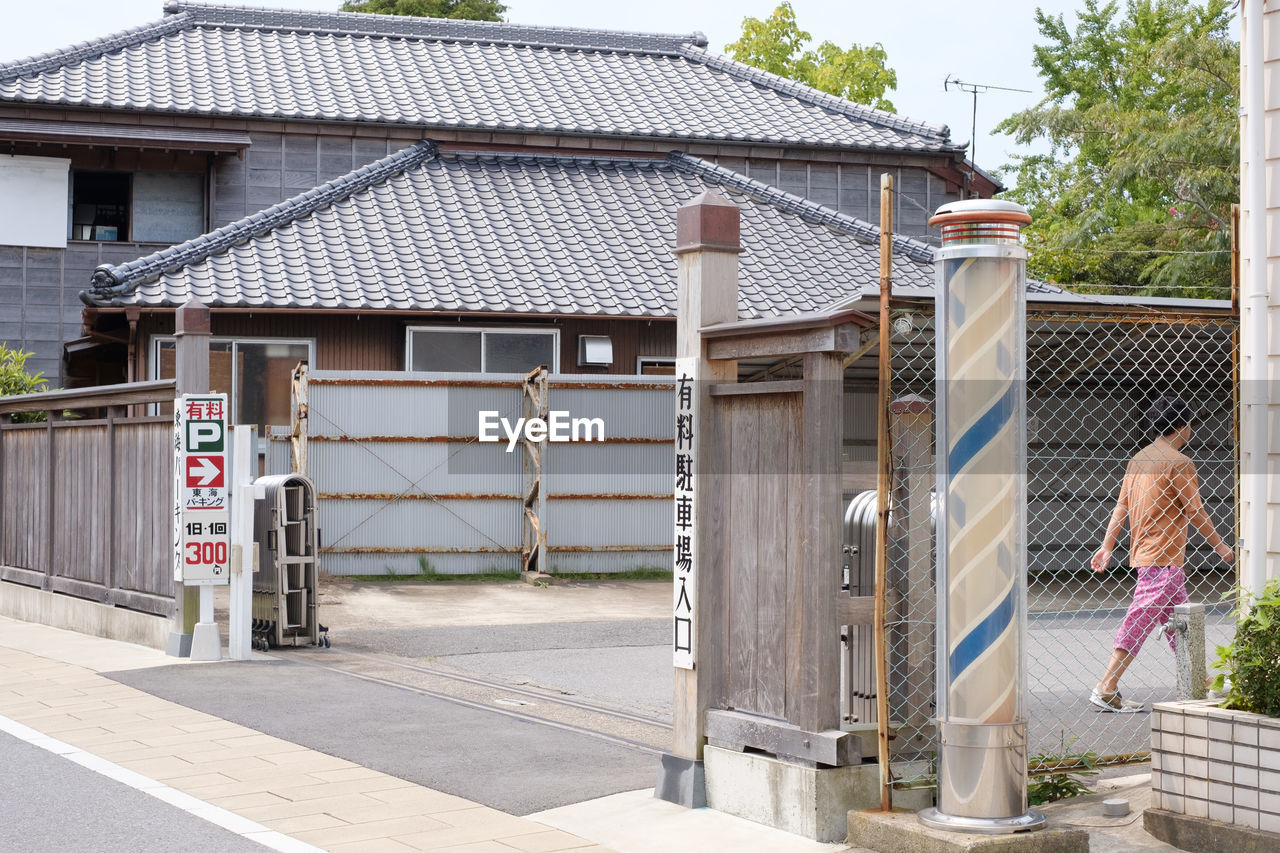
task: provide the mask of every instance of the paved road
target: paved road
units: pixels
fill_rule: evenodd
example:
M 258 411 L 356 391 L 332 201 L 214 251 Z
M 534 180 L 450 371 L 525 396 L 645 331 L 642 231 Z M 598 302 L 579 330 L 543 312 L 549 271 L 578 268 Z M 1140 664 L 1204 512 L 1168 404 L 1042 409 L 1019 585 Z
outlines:
M 181 850 L 214 850 L 220 853 L 252 853 L 266 848 L 155 798 L 52 753 L 0 731 L 0 810 L 0 850 L 60 853 L 138 853 Z
M 1028 710 L 1031 753 L 1094 752 L 1103 755 L 1142 752 L 1150 749 L 1150 714 L 1122 715 L 1098 712 L 1088 702 L 1089 692 L 1097 682 L 1112 651 L 1113 636 L 1125 613 L 1121 610 L 1036 615 L 1030 622 L 1028 634 Z M 1160 633 L 1154 631 L 1120 683 L 1125 698 L 1145 703 L 1173 700 L 1176 694 L 1175 658 Z M 1206 616 L 1206 645 L 1209 664 L 1216 658 L 1216 646 L 1228 641 L 1234 629 L 1230 613 L 1218 607 Z
M 537 621 L 558 614 L 550 599 L 526 589 L 503 590 L 509 611 L 474 607 L 445 623 L 393 628 L 333 625 L 334 648 L 278 650 L 273 661 L 132 671 L 114 678 L 163 697 L 349 760 L 518 815 L 653 785 L 658 753 L 669 746 L 672 681 L 666 619 L 636 618 L 640 611 L 601 613 L 595 622 Z M 1031 753 L 1092 752 L 1105 755 L 1146 751 L 1149 741 L 1149 715 L 1102 715 L 1087 704 L 1087 695 L 1110 651 L 1111 637 L 1122 612 L 1095 611 L 1073 614 L 1036 614 L 1028 635 L 1028 703 Z M 1154 636 L 1124 682 L 1127 697 L 1149 703 L 1173 697 L 1173 659 L 1158 637 Z M 436 590 L 425 590 L 400 605 L 421 618 L 432 614 Z M 1210 616 L 1209 647 L 1226 639 L 1230 629 L 1229 614 Z M 449 589 L 455 609 L 471 604 L 472 593 Z M 502 624 L 474 625 L 489 612 L 503 616 Z M 574 594 L 613 597 L 619 592 L 571 590 Z M 530 602 L 549 608 L 548 613 L 526 614 Z M 588 600 L 577 612 L 594 613 Z
M 672 666 L 667 644 L 670 628 L 666 618 L 599 622 L 453 627 L 433 627 L 344 631 L 340 634 L 341 647 L 430 662 L 517 685 L 526 684 L 567 691 L 601 703 L 638 711 L 670 722 L 672 695 Z
M 603 704 L 634 709 L 657 718 L 670 720 L 672 692 L 666 620 L 654 619 L 610 622 L 456 628 L 442 627 L 355 631 L 342 634 L 344 644 L 369 651 L 421 660 L 503 682 L 564 690 Z M 1096 712 L 1086 699 L 1111 651 L 1112 637 L 1125 611 L 1109 609 L 1060 614 L 1036 614 L 1031 618 L 1028 631 L 1027 702 L 1031 753 L 1093 752 L 1104 756 L 1141 752 L 1149 749 L 1149 714 L 1117 715 Z M 1121 684 L 1127 698 L 1147 703 L 1173 699 L 1176 683 L 1173 657 L 1161 636 L 1153 634 Z M 1207 656 L 1212 663 L 1217 645 L 1228 641 L 1232 628 L 1230 612 L 1219 606 L 1207 615 Z
M 657 773 L 659 750 L 641 740 L 629 743 L 616 735 L 600 737 L 574 719 L 537 722 L 515 696 L 447 697 L 434 688 L 389 683 L 376 674 L 376 661 L 344 658 L 342 652 L 298 649 L 272 660 L 136 670 L 103 675 L 152 694 L 385 773 L 519 815 L 654 785 Z

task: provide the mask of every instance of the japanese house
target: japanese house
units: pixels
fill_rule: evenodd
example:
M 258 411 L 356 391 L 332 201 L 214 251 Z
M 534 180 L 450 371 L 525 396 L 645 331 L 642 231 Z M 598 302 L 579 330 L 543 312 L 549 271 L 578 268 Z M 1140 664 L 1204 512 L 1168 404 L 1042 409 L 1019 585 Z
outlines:
M 712 54 L 701 34 L 667 35 L 324 12 L 300 12 L 169 2 L 158 22 L 0 67 L 0 189 L 0 299 L 17 308 L 0 319 L 0 339 L 36 352 L 30 364 L 55 382 L 73 386 L 162 376 L 174 305 L 192 294 L 207 298 L 239 420 L 269 424 L 280 414 L 267 391 L 300 356 L 322 369 L 401 369 L 430 366 L 427 351 L 456 352 L 468 371 L 506 368 L 500 352 L 553 361 L 559 370 L 632 374 L 661 369 L 672 353 L 674 272 L 669 240 L 673 206 L 713 185 L 752 205 L 746 263 L 758 296 L 743 308 L 748 317 L 818 306 L 878 279 L 870 218 L 878 214 L 880 173 L 897 175 L 897 231 L 924 239 L 928 212 L 957 197 L 990 196 L 999 185 L 968 162 L 947 129 L 853 104 Z M 898 261 L 907 282 L 927 264 L 927 246 L 903 239 Z M 781 275 L 813 285 L 784 292 Z M 807 235 L 796 244 L 781 238 L 796 227 Z M 20 209 L 9 188 L 25 187 Z

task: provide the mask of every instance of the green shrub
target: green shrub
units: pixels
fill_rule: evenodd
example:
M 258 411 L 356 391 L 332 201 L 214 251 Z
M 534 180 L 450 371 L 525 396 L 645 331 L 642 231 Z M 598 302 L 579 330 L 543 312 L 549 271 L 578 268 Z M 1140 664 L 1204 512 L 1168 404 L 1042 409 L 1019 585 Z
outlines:
M 1222 674 L 1218 675 L 1213 686 L 1215 690 L 1227 690 L 1223 707 L 1280 718 L 1280 579 L 1274 579 L 1266 585 L 1261 596 L 1254 598 L 1242 590 L 1238 598 L 1236 635 L 1230 644 L 1218 647 L 1218 658 L 1214 665 Z
M 9 349 L 4 343 L 0 343 L 0 397 L 20 395 L 45 391 L 47 382 L 40 373 L 31 374 L 26 371 L 26 362 L 31 353 L 18 349 Z M 43 421 L 46 416 L 46 412 L 27 412 L 14 415 L 13 420 L 20 423 Z
M 1034 806 L 1091 793 L 1086 778 L 1097 775 L 1096 766 L 1097 755 L 1091 752 L 1070 754 L 1065 751 L 1071 744 L 1065 743 L 1061 754 L 1044 753 L 1033 756 L 1029 762 L 1028 775 L 1028 804 Z

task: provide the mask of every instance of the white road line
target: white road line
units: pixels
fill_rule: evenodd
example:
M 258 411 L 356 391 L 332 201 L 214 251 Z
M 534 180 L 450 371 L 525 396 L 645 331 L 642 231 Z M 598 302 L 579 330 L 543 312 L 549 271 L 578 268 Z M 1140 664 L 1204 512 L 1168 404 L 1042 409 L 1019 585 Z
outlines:
M 282 853 L 326 853 L 322 849 L 288 836 L 177 790 L 161 782 L 142 775 L 73 746 L 57 740 L 0 714 L 0 730 L 32 745 L 68 759 L 103 776 L 150 795 L 172 806 L 259 844 Z

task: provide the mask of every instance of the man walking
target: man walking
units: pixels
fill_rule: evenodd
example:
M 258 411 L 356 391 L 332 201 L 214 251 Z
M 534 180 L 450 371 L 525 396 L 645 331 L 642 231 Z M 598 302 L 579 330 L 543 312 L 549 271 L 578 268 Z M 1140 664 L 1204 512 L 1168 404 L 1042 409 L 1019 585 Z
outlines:
M 1133 600 L 1115 637 L 1114 649 L 1103 676 L 1091 694 L 1090 702 L 1103 712 L 1132 713 L 1142 710 L 1143 705 L 1121 699 L 1118 683 L 1155 625 L 1167 623 L 1175 605 L 1187 602 L 1184 565 L 1189 523 L 1204 536 L 1224 562 L 1232 563 L 1235 553 L 1218 535 L 1201 502 L 1195 465 L 1181 450 L 1190 438 L 1190 409 L 1177 395 L 1156 398 L 1148 413 L 1148 422 L 1157 437 L 1128 462 L 1117 503 L 1109 522 L 1101 548 L 1092 556 L 1091 567 L 1096 573 L 1107 569 L 1122 524 L 1128 516 L 1130 528 L 1130 564 L 1138 573 Z M 1174 636 L 1169 633 L 1169 644 L 1174 647 Z

